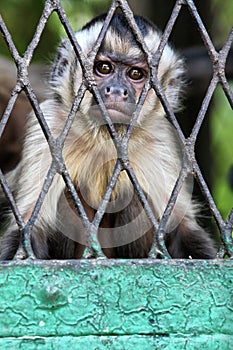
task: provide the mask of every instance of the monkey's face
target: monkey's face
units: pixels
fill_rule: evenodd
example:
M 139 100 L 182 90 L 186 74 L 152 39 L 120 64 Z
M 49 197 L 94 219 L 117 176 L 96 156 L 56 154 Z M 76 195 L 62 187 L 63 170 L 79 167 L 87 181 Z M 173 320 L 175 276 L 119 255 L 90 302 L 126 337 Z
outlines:
M 113 123 L 122 124 L 129 124 L 136 106 L 136 104 L 146 81 L 148 74 L 148 67 L 146 61 L 129 58 L 125 56 L 117 54 L 112 54 L 99 54 L 96 58 L 93 71 L 98 88 L 109 115 Z M 102 118 L 102 115 L 93 98 L 91 107 L 94 118 Z
M 134 112 L 145 84 L 151 82 L 151 78 L 150 73 L 145 55 L 139 46 L 131 30 L 127 21 L 120 15 L 115 15 L 112 20 L 93 64 L 93 74 L 99 91 L 108 113 L 114 124 L 129 124 Z M 82 70 L 74 51 L 69 41 L 63 41 L 56 60 L 52 76 L 52 85 L 54 89 L 68 112 L 71 108 L 74 98 L 78 91 L 83 78 Z M 163 91 L 172 108 L 177 109 L 183 70 L 183 63 L 169 45 L 166 45 L 160 60 L 158 70 L 158 78 L 161 83 Z M 90 127 L 95 128 L 105 123 L 101 110 L 91 92 L 88 90 L 85 95 L 80 106 L 80 112 L 77 116 L 77 124 L 79 119 Z M 76 33 L 77 40 L 85 55 L 89 55 L 95 45 L 104 22 L 104 16 L 100 16 L 89 23 L 80 31 Z M 141 125 L 146 122 L 150 121 L 150 125 L 154 125 L 154 120 L 158 114 L 160 117 L 164 112 L 163 108 L 152 87 L 148 93 L 139 115 L 137 123 Z M 156 51 L 159 45 L 161 38 L 160 32 L 148 21 L 140 17 L 135 17 L 136 22 L 143 36 L 149 52 L 153 55 Z

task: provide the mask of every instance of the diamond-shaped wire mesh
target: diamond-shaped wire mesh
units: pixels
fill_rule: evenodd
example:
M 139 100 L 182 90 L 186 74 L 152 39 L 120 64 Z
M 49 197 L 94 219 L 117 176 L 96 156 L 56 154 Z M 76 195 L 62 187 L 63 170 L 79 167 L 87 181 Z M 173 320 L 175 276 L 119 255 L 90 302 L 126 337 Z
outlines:
M 33 38 L 22 58 L 19 54 L 7 28 L 2 18 L 0 16 L 0 29 L 17 68 L 17 81 L 0 123 L 0 138 L 3 133 L 18 95 L 23 90 L 26 94 L 48 143 L 52 157 L 51 165 L 45 178 L 41 192 L 29 219 L 26 223 L 22 217 L 9 187 L 1 170 L 0 171 L 0 182 L 6 197 L 9 202 L 22 236 L 22 242 L 30 258 L 35 256 L 30 243 L 30 234 L 43 202 L 56 173 L 61 175 L 71 195 L 86 231 L 91 251 L 87 248 L 84 254 L 85 257 L 103 255 L 97 237 L 97 231 L 104 214 L 113 189 L 122 170 L 126 171 L 132 183 L 152 225 L 155 238 L 153 247 L 150 254 L 151 257 L 156 257 L 158 253 L 163 257 L 169 257 L 164 242 L 164 231 L 186 176 L 191 169 L 201 189 L 219 228 L 224 250 L 229 256 L 233 255 L 232 229 L 233 223 L 233 208 L 226 221 L 224 221 L 213 199 L 196 160 L 194 149 L 198 134 L 204 119 L 212 96 L 219 82 L 231 106 L 233 106 L 233 95 L 225 75 L 225 64 L 233 39 L 233 28 L 230 32 L 226 42 L 220 51 L 216 50 L 206 30 L 195 5 L 195 1 L 189 0 L 177 0 L 162 36 L 160 44 L 155 55 L 153 57 L 146 46 L 141 33 L 134 19 L 133 13 L 125 0 L 113 0 L 98 38 L 92 51 L 86 58 L 67 19 L 63 8 L 59 0 L 46 0 L 43 12 Z M 142 106 L 150 87 L 154 89 L 163 106 L 167 118 L 175 128 L 184 150 L 184 156 L 181 170 L 178 178 L 161 220 L 157 221 L 128 160 L 127 143 L 133 131 Z M 189 138 L 185 138 L 174 113 L 167 100 L 160 82 L 157 76 L 157 70 L 164 48 L 167 43 L 182 6 L 187 6 L 191 15 L 195 20 L 196 24 L 209 55 L 213 68 L 213 75 L 196 120 Z M 141 94 L 138 104 L 123 140 L 120 139 L 108 114 L 97 87 L 92 71 L 95 57 L 98 51 L 114 14 L 118 8 L 122 11 L 137 42 L 145 56 L 150 70 L 150 78 L 145 85 Z M 84 95 L 87 90 L 91 92 L 99 105 L 118 154 L 122 156 L 117 159 L 111 179 L 93 221 L 89 221 L 81 201 L 75 189 L 63 159 L 62 152 L 64 144 Z M 58 138 L 54 138 L 43 114 L 28 77 L 28 69 L 35 50 L 40 40 L 42 33 L 49 18 L 53 12 L 56 12 L 66 32 L 81 66 L 83 74 L 83 79 L 65 123 L 63 130 Z

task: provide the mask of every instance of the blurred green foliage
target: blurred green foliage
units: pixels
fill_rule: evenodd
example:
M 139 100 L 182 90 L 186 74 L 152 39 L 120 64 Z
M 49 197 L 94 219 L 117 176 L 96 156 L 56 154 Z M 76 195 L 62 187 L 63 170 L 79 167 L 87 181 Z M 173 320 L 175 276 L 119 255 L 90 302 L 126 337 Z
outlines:
M 0 13 L 3 18 L 19 52 L 22 56 L 31 40 L 43 10 L 45 1 L 43 0 L 0 0 Z M 61 0 L 68 18 L 74 30 L 78 30 L 89 20 L 98 14 L 107 11 L 111 1 L 107 0 Z M 35 61 L 43 61 L 48 59 L 55 51 L 57 46 L 60 41 L 61 37 L 65 36 L 64 30 L 60 22 L 56 13 L 53 13 L 47 23 L 39 44 L 36 50 L 34 58 Z M 9 49 L 0 35 L 0 54 L 10 57 Z
M 212 0 L 212 5 L 211 12 L 213 15 L 213 22 L 212 20 L 213 25 L 212 32 L 214 33 L 214 37 L 216 45 L 222 45 L 223 41 L 225 41 L 226 37 L 230 30 L 232 25 L 233 13 L 233 1 L 231 0 Z
M 213 189 L 213 195 L 218 207 L 225 220 L 230 210 L 233 206 L 233 186 L 231 185 L 233 180 L 233 174 L 231 170 L 233 165 L 233 113 L 231 108 L 222 89 L 218 87 L 215 93 L 214 102 L 214 106 L 212 116 L 211 128 L 212 142 L 211 148 L 213 153 L 214 170 L 213 177 L 214 184 Z

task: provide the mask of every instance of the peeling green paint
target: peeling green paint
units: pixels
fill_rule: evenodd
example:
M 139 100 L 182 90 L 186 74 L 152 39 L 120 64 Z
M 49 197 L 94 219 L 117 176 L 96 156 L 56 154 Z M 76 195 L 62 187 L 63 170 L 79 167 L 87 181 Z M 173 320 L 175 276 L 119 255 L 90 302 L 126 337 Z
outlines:
M 4 263 L 0 264 L 0 349 L 66 349 L 70 347 L 74 349 L 125 349 L 129 350 L 164 349 L 212 349 L 230 350 L 233 346 L 233 260 L 200 261 L 156 260 L 104 260 L 59 261 L 25 261 Z

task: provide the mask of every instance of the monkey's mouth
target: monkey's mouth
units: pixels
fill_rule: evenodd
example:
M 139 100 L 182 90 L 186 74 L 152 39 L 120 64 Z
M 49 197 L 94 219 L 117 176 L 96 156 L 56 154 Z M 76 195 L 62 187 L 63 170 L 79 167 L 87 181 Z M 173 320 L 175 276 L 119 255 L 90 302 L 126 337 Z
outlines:
M 105 103 L 105 105 L 107 112 L 113 123 L 120 124 L 129 124 L 133 114 L 135 110 L 135 105 L 131 104 L 119 103 Z M 97 120 L 105 124 L 105 119 L 103 113 L 98 105 L 96 105 L 91 107 L 91 115 Z

